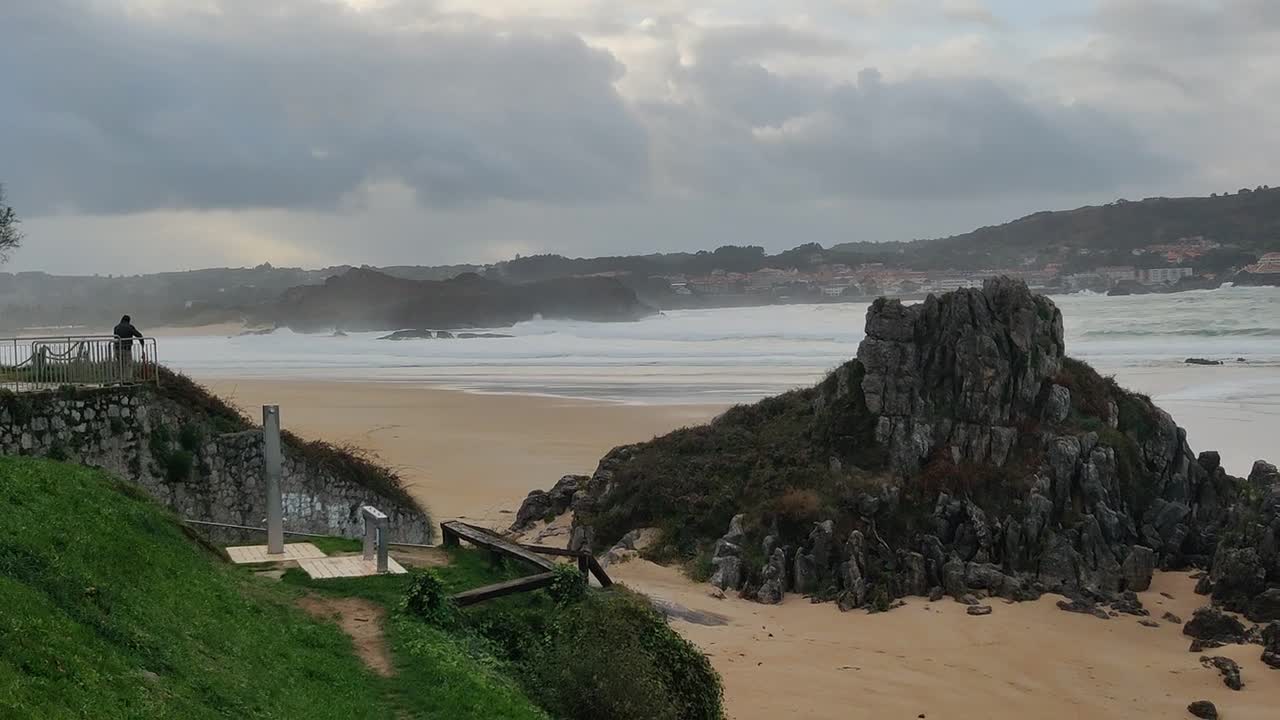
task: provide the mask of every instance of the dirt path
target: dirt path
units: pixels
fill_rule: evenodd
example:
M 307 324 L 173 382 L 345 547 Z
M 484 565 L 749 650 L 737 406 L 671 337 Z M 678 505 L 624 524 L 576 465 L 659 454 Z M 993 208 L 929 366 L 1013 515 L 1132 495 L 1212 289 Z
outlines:
M 395 674 L 388 647 L 383 632 L 384 610 L 373 602 L 357 598 L 330 598 L 311 595 L 299 599 L 298 605 L 314 617 L 325 620 L 335 620 L 339 626 L 352 640 L 356 653 L 369 668 L 379 675 L 387 677 Z

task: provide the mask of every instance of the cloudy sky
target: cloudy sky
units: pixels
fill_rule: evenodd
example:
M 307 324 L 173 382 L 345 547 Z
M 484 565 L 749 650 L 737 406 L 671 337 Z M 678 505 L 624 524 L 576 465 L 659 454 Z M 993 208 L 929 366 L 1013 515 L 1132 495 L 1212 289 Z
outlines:
M 1039 210 L 1155 195 L 1198 194 L 1280 182 L 1280 1 L 1261 0 L 485 0 L 2 0 L 0 12 L 0 177 L 29 237 L 5 269 L 116 273 L 222 265 L 432 264 L 501 259 L 519 253 L 609 254 L 756 244 L 779 250 L 804 242 L 882 241 L 953 234 Z

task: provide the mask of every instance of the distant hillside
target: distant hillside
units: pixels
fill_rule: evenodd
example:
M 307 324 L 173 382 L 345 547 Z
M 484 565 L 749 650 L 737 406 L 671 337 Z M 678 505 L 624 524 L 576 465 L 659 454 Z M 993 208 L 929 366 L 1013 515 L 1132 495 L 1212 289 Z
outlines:
M 1039 212 L 1011 222 L 945 238 L 901 243 L 853 243 L 834 246 L 828 252 L 830 256 L 872 257 L 921 269 L 942 268 L 972 269 L 1007 266 L 1032 256 L 1047 261 L 1064 259 L 1074 250 L 1088 250 L 1095 254 L 1115 253 L 1120 259 L 1138 249 L 1183 238 L 1199 236 L 1255 252 L 1280 250 L 1280 188 L 1262 188 L 1214 197 L 1154 198 L 1131 202 L 1121 201 L 1101 206 L 1089 206 L 1072 210 Z
M 445 281 L 413 281 L 366 269 L 355 269 L 328 279 L 321 285 L 295 287 L 285 292 L 263 315 L 277 324 L 305 332 L 329 330 L 391 330 L 405 328 L 445 329 L 507 326 L 539 316 L 594 321 L 622 321 L 638 319 L 653 312 L 629 289 L 611 277 L 565 278 L 525 284 L 504 284 L 469 272 Z

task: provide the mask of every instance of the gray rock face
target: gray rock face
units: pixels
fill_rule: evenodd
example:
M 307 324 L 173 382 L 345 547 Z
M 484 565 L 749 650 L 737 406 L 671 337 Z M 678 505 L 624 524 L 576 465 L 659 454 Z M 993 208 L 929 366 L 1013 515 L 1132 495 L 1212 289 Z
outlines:
M 1051 386 L 1043 413 L 1044 421 L 1054 425 L 1061 424 L 1069 417 L 1071 406 L 1071 394 L 1068 388 L 1056 384 Z
M 782 602 L 786 589 L 786 556 L 782 549 L 778 547 L 773 553 L 762 570 L 762 582 L 757 594 L 757 601 L 766 604 L 777 604 Z
M 728 591 L 736 590 L 742 582 L 742 566 L 740 558 L 733 556 L 713 558 L 712 562 L 715 569 L 709 581 L 713 585 L 721 590 Z
M 1246 614 L 1251 621 L 1262 623 L 1280 621 L 1280 586 L 1266 590 L 1254 597 Z
M 1133 591 L 1141 592 L 1149 589 L 1155 567 L 1155 555 L 1150 549 L 1136 544 L 1130 550 L 1121 567 L 1121 573 L 1125 589 Z
M 982 290 L 961 290 L 911 306 L 881 298 L 868 309 L 865 338 L 857 354 L 866 371 L 862 385 L 868 409 L 882 417 L 879 433 L 889 447 L 895 470 L 906 476 L 917 470 L 922 459 L 938 448 L 950 446 L 963 459 L 982 463 L 992 457 L 992 428 L 1007 429 L 1021 419 L 1039 416 L 1035 404 L 1043 384 L 1058 371 L 1064 350 L 1061 314 L 1049 299 L 1031 294 L 1024 284 L 1005 279 L 987 280 Z M 1007 443 L 997 443 L 997 455 L 1007 454 Z
M 1262 631 L 1262 638 L 1264 649 L 1261 659 L 1267 665 L 1274 669 L 1280 669 L 1280 622 L 1272 622 Z

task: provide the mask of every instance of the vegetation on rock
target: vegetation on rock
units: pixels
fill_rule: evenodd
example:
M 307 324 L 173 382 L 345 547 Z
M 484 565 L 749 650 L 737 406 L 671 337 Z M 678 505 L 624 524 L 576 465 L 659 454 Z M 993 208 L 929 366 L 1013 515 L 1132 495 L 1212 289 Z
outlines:
M 885 606 L 896 596 L 942 592 L 959 597 L 973 590 L 1018 600 L 1048 591 L 1101 599 L 1148 584 L 1152 567 L 1214 566 L 1220 532 L 1275 547 L 1280 524 L 1279 488 L 1274 480 L 1245 481 L 1227 477 L 1213 453 L 1193 456 L 1183 431 L 1147 397 L 1124 390 L 1085 364 L 1064 356 L 1061 314 L 1049 299 L 1033 295 L 1020 283 L 997 279 L 980 290 L 960 290 L 911 306 L 880 300 L 868 310 L 867 335 L 857 355 L 816 386 L 732 409 L 705 426 L 686 428 L 645 443 L 617 448 L 604 457 L 594 475 L 571 488 L 577 537 L 590 538 L 596 549 L 608 548 L 630 530 L 657 525 L 663 531 L 661 542 L 646 553 L 655 560 L 683 560 L 699 577 L 765 602 L 777 602 L 786 589 L 840 602 L 842 608 Z M 1253 570 L 1273 562 L 1272 555 L 1255 560 L 1243 549 L 1229 556 L 1262 579 L 1240 590 L 1240 608 L 1280 578 Z

